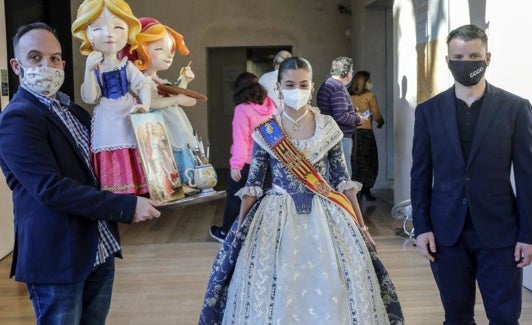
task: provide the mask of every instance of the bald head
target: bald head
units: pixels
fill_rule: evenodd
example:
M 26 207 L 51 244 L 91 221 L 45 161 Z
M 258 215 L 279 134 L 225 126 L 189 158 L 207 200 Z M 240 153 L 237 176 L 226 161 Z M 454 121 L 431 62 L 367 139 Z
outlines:
M 280 64 L 285 60 L 288 58 L 292 57 L 292 55 L 289 51 L 283 50 L 281 51 L 279 51 L 275 56 L 273 60 L 273 65 L 275 70 L 279 69 Z

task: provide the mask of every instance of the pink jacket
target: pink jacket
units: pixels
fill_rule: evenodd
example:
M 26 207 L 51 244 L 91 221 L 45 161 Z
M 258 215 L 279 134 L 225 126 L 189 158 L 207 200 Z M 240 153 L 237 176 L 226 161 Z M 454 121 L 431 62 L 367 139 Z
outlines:
M 236 106 L 235 109 L 232 124 L 232 145 L 230 150 L 231 154 L 230 163 L 230 168 L 241 170 L 245 163 L 249 164 L 251 162 L 253 146 L 253 140 L 251 136 L 252 133 L 257 126 L 272 116 L 275 110 L 275 103 L 268 97 L 266 97 L 262 105 L 251 103 L 242 103 Z

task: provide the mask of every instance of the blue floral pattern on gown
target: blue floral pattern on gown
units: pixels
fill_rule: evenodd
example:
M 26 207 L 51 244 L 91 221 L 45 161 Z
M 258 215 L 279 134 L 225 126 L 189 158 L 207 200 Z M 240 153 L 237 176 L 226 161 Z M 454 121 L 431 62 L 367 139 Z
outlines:
M 350 215 L 337 205 L 313 193 L 293 177 L 273 155 L 262 139 L 254 133 L 255 144 L 252 162 L 246 186 L 239 193 L 260 197 L 247 214 L 240 228 L 236 221 L 224 242 L 214 262 L 207 288 L 199 325 L 225 324 L 365 324 L 404 324 L 404 319 L 394 286 L 386 270 L 376 254 L 369 246 Z M 329 181 L 337 189 L 349 179 L 341 145 L 341 132 L 331 118 L 313 109 L 316 122 L 316 131 L 313 137 L 305 140 L 291 140 L 294 144 Z M 271 168 L 273 188 L 263 195 L 261 188 L 267 168 Z

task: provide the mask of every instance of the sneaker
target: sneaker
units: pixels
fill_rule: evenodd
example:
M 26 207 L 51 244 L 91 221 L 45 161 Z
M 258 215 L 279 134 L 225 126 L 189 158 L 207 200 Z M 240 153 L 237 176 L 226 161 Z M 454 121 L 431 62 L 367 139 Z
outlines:
M 210 236 L 217 241 L 221 243 L 225 240 L 227 234 L 222 231 L 222 228 L 214 225 L 210 227 L 209 232 Z

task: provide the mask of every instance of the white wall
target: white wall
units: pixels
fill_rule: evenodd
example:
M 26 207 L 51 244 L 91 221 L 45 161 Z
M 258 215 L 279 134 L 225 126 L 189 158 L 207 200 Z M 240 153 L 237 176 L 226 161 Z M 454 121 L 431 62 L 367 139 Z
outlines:
M 394 54 L 394 77 L 395 81 L 394 96 L 394 126 L 395 150 L 395 168 L 394 199 L 395 203 L 405 200 L 410 198 L 410 169 L 412 162 L 411 153 L 412 145 L 414 114 L 414 109 L 417 103 L 417 73 L 416 46 L 414 10 L 411 0 L 396 0 L 394 3 L 394 48 L 396 52 Z
M 13 213 L 11 197 L 11 192 L 6 185 L 4 175 L 0 176 L 0 259 L 9 253 L 13 248 L 13 241 L 14 237 L 13 232 Z M 4 0 L 0 0 L 0 69 L 8 69 L 7 64 L 6 30 L 5 21 Z M 1 96 L 0 100 L 2 110 L 7 104 L 8 100 L 8 96 Z

